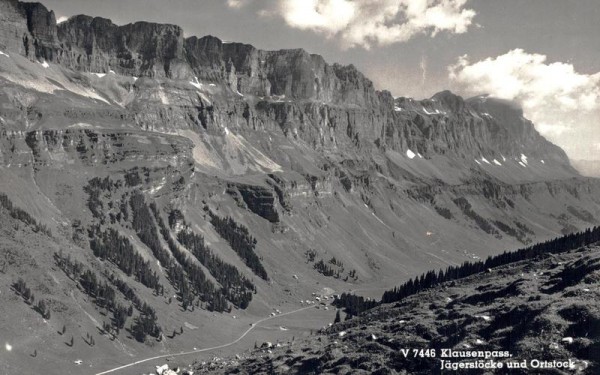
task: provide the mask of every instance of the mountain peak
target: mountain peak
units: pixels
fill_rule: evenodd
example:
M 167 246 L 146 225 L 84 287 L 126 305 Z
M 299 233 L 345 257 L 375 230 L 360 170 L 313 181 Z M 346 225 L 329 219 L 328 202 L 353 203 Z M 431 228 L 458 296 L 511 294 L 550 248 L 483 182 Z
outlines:
M 445 106 L 450 109 L 457 112 L 462 110 L 465 105 L 464 99 L 460 96 L 453 93 L 449 90 L 445 90 L 440 92 L 433 95 L 431 99 L 436 100 L 440 102 Z
M 468 99 L 465 101 L 475 108 L 480 111 L 492 113 L 504 117 L 509 116 L 515 118 L 524 118 L 523 110 L 520 104 L 515 101 L 493 97 L 486 95 L 480 95 Z

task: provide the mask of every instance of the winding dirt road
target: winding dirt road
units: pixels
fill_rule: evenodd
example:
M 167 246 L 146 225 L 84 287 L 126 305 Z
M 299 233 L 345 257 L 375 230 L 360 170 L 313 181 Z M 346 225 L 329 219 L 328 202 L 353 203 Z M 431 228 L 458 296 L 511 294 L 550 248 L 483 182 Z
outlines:
M 251 332 L 254 328 L 258 327 L 261 323 L 284 316 L 289 315 L 316 307 L 313 305 L 273 316 L 271 316 L 261 319 L 254 323 L 239 337 L 235 340 L 228 343 L 213 347 L 195 350 L 187 352 L 173 353 L 161 355 L 140 360 L 114 368 L 112 369 L 97 373 L 94 375 L 103 375 L 119 371 L 124 369 L 130 367 L 147 362 L 164 358 L 178 357 L 201 353 L 224 348 L 235 344 L 239 342 Z

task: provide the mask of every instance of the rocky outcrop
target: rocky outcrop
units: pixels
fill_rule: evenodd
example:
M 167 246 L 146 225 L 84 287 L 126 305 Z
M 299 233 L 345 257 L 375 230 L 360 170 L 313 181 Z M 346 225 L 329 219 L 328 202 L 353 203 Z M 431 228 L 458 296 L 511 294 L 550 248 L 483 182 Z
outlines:
M 186 57 L 196 76 L 200 79 L 215 82 L 224 82 L 233 90 L 241 93 L 259 96 L 271 96 L 271 84 L 264 71 L 265 58 L 264 53 L 250 45 L 237 43 L 224 43 L 218 38 L 211 36 L 201 38 L 193 37 L 186 39 Z
M 2 0 L 0 3 L 0 48 L 14 53 L 18 53 L 32 58 L 52 60 L 54 59 L 59 48 L 56 19 L 53 11 L 49 11 L 45 6 L 39 3 L 24 3 L 13 0 Z
M 234 91 L 245 95 L 266 96 L 276 96 L 283 100 L 310 100 L 347 105 L 370 106 L 378 103 L 378 96 L 371 81 L 366 78 L 353 66 L 328 65 L 321 56 L 310 54 L 301 49 L 273 51 L 258 50 L 254 46 L 238 43 L 224 43 L 213 36 L 184 38 L 182 29 L 178 26 L 143 22 L 119 26 L 102 17 L 75 16 L 57 26 L 54 13 L 38 3 L 23 3 L 12 0 L 1 0 L 0 4 L 6 23 L 0 30 L 0 46 L 35 59 L 45 59 L 79 71 L 107 73 L 111 70 L 124 75 L 178 78 L 198 78 L 227 84 Z
M 257 215 L 262 217 L 272 223 L 278 223 L 280 220 L 279 214 L 277 210 L 277 200 L 275 191 L 265 187 L 253 185 L 241 184 L 231 184 L 228 189 L 228 193 L 235 197 L 240 195 L 248 209 Z
M 208 36 L 203 38 L 190 37 L 186 41 L 187 58 L 196 75 L 202 79 L 227 82 L 233 90 L 245 94 L 260 96 L 278 96 L 282 101 L 293 100 L 310 100 L 363 106 L 377 104 L 377 96 L 372 83 L 352 66 L 328 65 L 321 56 L 310 54 L 302 49 L 271 51 L 259 50 L 250 45 L 238 43 L 225 43 L 214 37 Z
M 4 0 L 0 2 L 0 50 L 6 53 L 9 52 L 26 55 L 27 53 L 26 46 L 28 46 L 24 39 L 30 36 L 28 28 L 27 19 L 24 8 L 20 6 L 20 2 L 16 0 Z
M 179 26 L 140 22 L 119 27 L 109 20 L 97 17 L 76 16 L 57 26 L 54 13 L 40 3 L 24 3 L 12 0 L 1 0 L 0 5 L 2 26 L 0 26 L 0 47 L 12 52 L 20 53 L 32 59 L 47 60 L 75 70 L 90 72 L 107 73 L 111 70 L 123 74 L 134 76 L 175 77 L 189 76 L 189 68 L 184 59 L 184 39 L 182 30 Z
M 110 132 L 87 129 L 71 129 L 67 130 L 55 130 L 33 131 L 11 137 L 11 147 L 17 156 L 23 152 L 17 148 L 20 144 L 19 140 L 24 141 L 33 156 L 33 164 L 35 168 L 60 168 L 66 164 L 73 166 L 80 165 L 87 167 L 98 165 L 108 165 L 141 159 L 176 166 L 181 166 L 191 158 L 190 145 L 182 141 L 169 140 L 168 144 L 162 136 L 154 134 L 138 134 L 116 131 Z M 9 158 L 9 154 L 4 157 Z
M 76 70 L 106 73 L 112 70 L 120 74 L 135 76 L 170 77 L 174 78 L 188 76 L 189 70 L 183 59 L 184 41 L 182 29 L 178 26 L 140 22 L 123 26 L 117 26 L 107 19 L 96 17 L 76 16 L 59 25 L 58 34 L 62 47 L 59 56 L 55 59 L 63 65 Z
M 51 60 L 54 58 L 53 53 L 59 48 L 56 19 L 53 11 L 49 11 L 45 6 L 39 3 L 21 3 L 27 18 L 27 26 L 32 38 L 31 40 L 25 40 L 26 49 L 30 52 L 35 52 L 35 57 Z
M 395 118 L 394 125 L 385 131 L 387 145 L 396 145 L 395 150 L 408 148 L 423 155 L 442 154 L 450 153 L 464 157 L 472 158 L 484 163 L 483 158 L 491 163 L 495 160 L 502 165 L 508 159 L 519 160 L 524 156 L 558 163 L 574 173 L 563 150 L 548 141 L 537 132 L 532 122 L 523 117 L 523 110 L 514 103 L 487 97 L 476 97 L 465 100 L 461 97 L 445 90 L 435 95 L 430 99 L 419 101 L 408 98 L 396 98 L 395 103 Z

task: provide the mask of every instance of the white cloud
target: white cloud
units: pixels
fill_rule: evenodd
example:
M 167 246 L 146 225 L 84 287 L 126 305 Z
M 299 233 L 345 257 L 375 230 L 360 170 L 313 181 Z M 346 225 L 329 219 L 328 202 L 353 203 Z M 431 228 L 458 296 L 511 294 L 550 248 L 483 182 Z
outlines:
M 58 23 L 56 24 L 58 24 L 62 23 L 68 20 L 68 17 L 64 16 L 60 16 L 60 18 L 59 16 L 56 22 Z
M 238 9 L 243 7 L 244 6 L 248 3 L 248 0 L 227 0 L 227 4 L 229 7 Z
M 557 123 L 553 124 L 544 123 L 544 122 L 534 124 L 536 128 L 540 133 L 555 137 L 557 137 L 572 130 L 571 127 L 564 124 Z
M 311 29 L 324 32 L 329 34 L 333 34 L 342 31 L 354 17 L 356 9 L 354 4 L 350 1 L 346 0 L 302 0 L 300 1 L 290 0 L 280 2 L 281 13 L 288 25 L 296 28 L 305 29 Z
M 520 101 L 527 108 L 535 108 L 552 102 L 552 110 L 592 110 L 599 107 L 600 91 L 600 73 L 592 75 L 580 74 L 575 71 L 573 65 L 560 62 L 546 64 L 546 56 L 538 54 L 530 54 L 520 49 L 515 49 L 503 55 L 477 62 L 471 63 L 466 55 L 460 58 L 457 64 L 450 67 L 450 79 L 464 86 L 470 91 L 488 93 L 501 98 Z
M 549 63 L 545 55 L 528 53 L 521 49 L 515 49 L 503 55 L 472 63 L 468 56 L 461 57 L 456 64 L 449 68 L 450 78 L 458 91 L 474 95 L 486 93 L 496 97 L 517 101 L 522 105 L 525 116 L 533 121 L 540 132 L 572 153 L 576 153 L 576 149 L 588 142 L 591 146 L 591 140 L 581 135 L 598 133 L 594 141 L 600 140 L 600 133 L 594 130 L 600 128 L 600 72 L 595 74 L 586 74 L 578 73 L 572 64 L 557 62 Z
M 338 39 L 344 48 L 361 46 L 367 49 L 374 45 L 387 45 L 400 42 L 405 42 L 419 34 L 435 36 L 438 32 L 464 33 L 468 30 L 476 13 L 471 9 L 465 9 L 466 0 L 272 0 L 263 2 L 263 9 L 258 13 L 276 15 L 282 17 L 288 25 L 295 28 L 317 32 L 329 37 Z M 228 0 L 229 7 L 238 7 L 252 0 Z

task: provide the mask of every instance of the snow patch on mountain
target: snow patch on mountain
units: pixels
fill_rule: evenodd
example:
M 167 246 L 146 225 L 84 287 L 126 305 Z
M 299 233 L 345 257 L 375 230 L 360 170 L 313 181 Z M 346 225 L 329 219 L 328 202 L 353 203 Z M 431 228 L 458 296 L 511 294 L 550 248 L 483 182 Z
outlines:
M 189 83 L 198 89 L 202 89 L 202 83 L 200 83 L 197 77 L 194 77 L 195 80 L 193 81 L 189 81 Z
M 160 87 L 158 92 L 158 96 L 160 100 L 163 105 L 169 105 L 170 103 L 169 99 L 164 90 L 162 87 Z
M 0 76 L 8 81 L 25 88 L 48 94 L 53 94 L 57 91 L 68 91 L 77 95 L 101 101 L 107 104 L 110 104 L 106 99 L 101 96 L 92 89 L 74 83 L 63 76 L 51 70 L 46 74 L 33 74 L 24 71 L 22 66 L 16 64 L 5 71 L 0 69 Z M 33 64 L 33 62 L 24 62 L 21 64 Z M 53 78 L 51 81 L 45 78 Z

